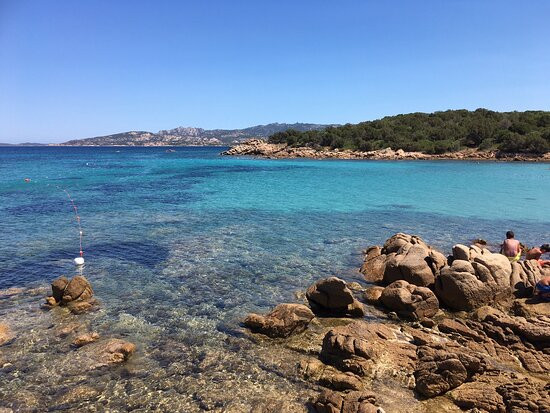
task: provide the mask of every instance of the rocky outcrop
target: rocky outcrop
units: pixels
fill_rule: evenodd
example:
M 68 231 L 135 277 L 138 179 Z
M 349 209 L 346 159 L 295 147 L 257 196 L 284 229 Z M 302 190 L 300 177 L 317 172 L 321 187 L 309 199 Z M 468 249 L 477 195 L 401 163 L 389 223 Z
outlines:
M 481 376 L 474 382 L 464 384 L 449 393 L 455 404 L 463 409 L 476 409 L 480 411 L 492 413 L 523 412 L 541 413 L 550 411 L 550 385 L 534 381 L 529 378 L 515 374 L 503 374 L 499 372 L 493 372 Z
M 244 156 L 256 156 L 276 159 L 287 158 L 336 159 L 360 159 L 383 160 L 444 160 L 448 159 L 459 160 L 502 160 L 525 161 L 545 161 L 550 160 L 550 153 L 539 155 L 502 153 L 494 151 L 482 151 L 475 149 L 465 149 L 460 151 L 441 154 L 427 154 L 420 152 L 408 152 L 401 149 L 394 150 L 390 147 L 378 150 L 366 151 L 356 151 L 344 149 L 332 149 L 328 147 L 296 147 L 285 144 L 272 144 L 260 139 L 250 139 L 234 146 L 221 154 L 225 155 Z
M 398 280 L 404 280 L 412 284 L 425 287 L 433 285 L 441 269 L 447 261 L 445 256 L 427 244 L 419 237 L 402 233 L 397 233 L 387 240 L 382 248 L 378 247 L 372 247 L 368 249 L 361 271 L 367 281 L 388 284 Z
M 305 330 L 310 322 L 314 317 L 313 313 L 307 306 L 300 304 L 279 304 L 269 313 L 265 315 L 251 314 L 245 319 L 244 324 L 254 332 L 260 333 L 272 337 L 287 337 L 294 333 L 299 333 Z
M 527 260 L 511 263 L 512 271 L 510 280 L 510 284 L 512 291 L 516 297 L 521 298 L 530 297 L 533 295 L 536 283 L 544 276 L 550 275 L 550 267 L 542 268 L 537 260 Z
M 427 287 L 419 287 L 402 280 L 394 282 L 385 288 L 382 293 L 379 301 L 388 309 L 396 312 L 401 317 L 415 320 L 433 317 L 439 310 L 439 303 L 437 298 L 433 292 Z
M 435 284 L 435 292 L 439 300 L 448 307 L 454 310 L 472 310 L 481 306 L 503 300 L 508 300 L 511 294 L 510 281 L 512 271 L 510 263 L 506 257 L 500 254 L 495 254 L 486 249 L 481 249 L 474 246 L 469 248 L 461 245 L 453 247 L 453 261 L 451 265 L 442 268 Z
M 318 413 L 384 413 L 383 409 L 376 406 L 377 399 L 375 393 L 368 391 L 353 391 L 345 393 L 338 393 L 328 390 L 324 390 L 316 399 L 310 402 L 311 405 L 314 411 Z
M 46 298 L 46 302 L 45 306 L 48 308 L 54 307 L 58 305 L 66 306 L 75 314 L 80 314 L 95 308 L 97 305 L 97 301 L 93 297 L 94 293 L 91 285 L 85 277 L 78 275 L 69 281 L 66 277 L 62 276 L 53 281 L 51 285 L 52 291 L 52 296 Z
M 362 317 L 366 314 L 362 303 L 355 299 L 352 292 L 347 286 L 344 280 L 334 277 L 330 277 L 321 280 L 310 286 L 306 292 L 306 297 L 313 311 L 319 315 L 341 316 L 348 315 L 352 317 Z

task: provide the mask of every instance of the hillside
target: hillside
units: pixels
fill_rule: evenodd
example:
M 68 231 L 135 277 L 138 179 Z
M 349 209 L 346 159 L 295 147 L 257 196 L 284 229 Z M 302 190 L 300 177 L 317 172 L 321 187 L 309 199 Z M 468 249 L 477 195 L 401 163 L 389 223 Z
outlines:
M 415 113 L 392 116 L 353 125 L 349 124 L 337 127 L 329 127 L 323 130 L 301 131 L 290 130 L 276 133 L 269 138 L 271 144 L 286 144 L 292 147 L 346 149 L 358 151 L 374 151 L 389 147 L 411 152 L 421 152 L 427 154 L 440 154 L 469 149 L 477 149 L 483 151 L 497 151 L 508 153 L 542 154 L 550 151 L 550 111 L 496 112 L 484 109 L 478 109 L 474 111 L 460 110 L 452 110 L 430 113 Z
M 104 136 L 69 141 L 61 144 L 69 146 L 109 146 L 113 145 L 132 146 L 162 146 L 209 145 L 218 146 L 235 144 L 251 138 L 266 138 L 271 135 L 291 129 L 300 132 L 322 129 L 329 125 L 323 125 L 303 123 L 288 124 L 282 123 L 273 123 L 271 124 L 254 126 L 249 128 L 228 130 L 224 129 L 220 129 L 208 130 L 200 128 L 188 127 L 180 127 L 168 130 L 162 130 L 156 133 L 145 131 L 133 131 Z

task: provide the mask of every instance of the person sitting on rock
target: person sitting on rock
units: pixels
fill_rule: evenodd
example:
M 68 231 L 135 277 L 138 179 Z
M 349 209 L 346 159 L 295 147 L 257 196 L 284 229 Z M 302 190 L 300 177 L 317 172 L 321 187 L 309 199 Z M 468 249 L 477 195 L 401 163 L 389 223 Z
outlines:
M 536 285 L 536 294 L 541 300 L 550 302 L 550 276 L 545 276 L 540 279 Z
M 520 242 L 514 238 L 515 236 L 514 231 L 507 231 L 506 234 L 506 239 L 503 243 L 501 247 L 500 253 L 504 255 L 508 258 L 510 262 L 516 262 L 520 260 L 521 254 L 521 249 Z
M 526 252 L 526 260 L 528 260 L 533 259 L 538 261 L 541 266 L 550 265 L 550 260 L 545 260 L 541 259 L 542 255 L 550 252 L 550 245 L 548 244 L 544 244 L 539 247 L 535 247 Z

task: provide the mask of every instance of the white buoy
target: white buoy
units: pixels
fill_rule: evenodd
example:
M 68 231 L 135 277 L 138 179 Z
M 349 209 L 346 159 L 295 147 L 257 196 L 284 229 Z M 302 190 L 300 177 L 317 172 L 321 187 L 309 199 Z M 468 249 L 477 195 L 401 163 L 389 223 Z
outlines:
M 83 257 L 78 257 L 74 259 L 74 262 L 76 266 L 80 266 L 84 265 L 84 261 L 85 262 Z

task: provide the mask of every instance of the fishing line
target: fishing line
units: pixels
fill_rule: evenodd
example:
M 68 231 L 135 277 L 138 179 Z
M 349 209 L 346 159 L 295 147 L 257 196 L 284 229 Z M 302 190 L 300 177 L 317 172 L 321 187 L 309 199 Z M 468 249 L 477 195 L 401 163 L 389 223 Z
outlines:
M 78 208 L 74 200 L 71 196 L 67 189 L 63 188 L 56 184 L 47 183 L 46 186 L 52 186 L 59 190 L 64 192 L 69 200 L 71 204 L 75 217 L 78 226 L 79 236 L 79 256 L 74 259 L 74 264 L 80 267 L 84 265 L 83 236 L 83 232 L 81 223 L 81 219 L 78 212 Z M 25 182 L 29 183 L 32 180 L 29 178 L 25 178 Z

